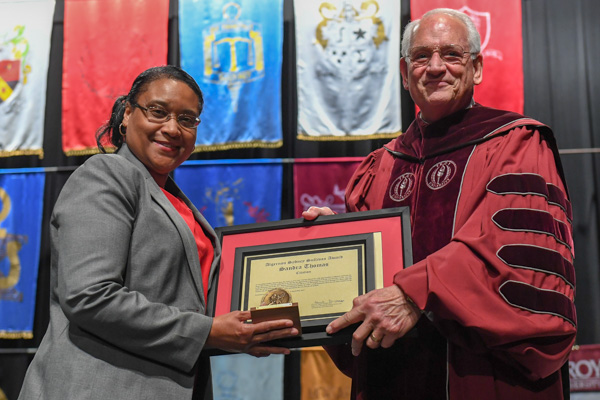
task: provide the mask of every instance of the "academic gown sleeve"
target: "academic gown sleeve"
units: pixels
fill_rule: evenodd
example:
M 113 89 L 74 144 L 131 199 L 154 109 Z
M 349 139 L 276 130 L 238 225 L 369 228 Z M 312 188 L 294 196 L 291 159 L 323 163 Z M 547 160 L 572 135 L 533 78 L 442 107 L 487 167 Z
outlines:
M 558 173 L 553 152 L 540 132 L 520 126 L 504 136 L 490 140 L 476 147 L 467 165 L 456 210 L 453 235 L 450 243 L 421 261 L 399 272 L 393 280 L 426 314 L 443 335 L 452 343 L 475 353 L 501 360 L 513 366 L 533 380 L 549 376 L 565 363 L 575 338 L 576 326 L 572 228 L 570 206 L 565 185 Z

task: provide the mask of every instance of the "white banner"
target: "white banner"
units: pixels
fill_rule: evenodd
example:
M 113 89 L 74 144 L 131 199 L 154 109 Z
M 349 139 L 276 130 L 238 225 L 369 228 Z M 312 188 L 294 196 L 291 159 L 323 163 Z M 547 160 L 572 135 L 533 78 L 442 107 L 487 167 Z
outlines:
M 0 5 L 0 15 L 2 19 L 0 26 L 0 156 L 27 155 L 37 155 L 43 157 L 43 139 L 47 78 L 50 48 L 50 42 L 55 4 L 55 0 L 15 0 L 11 1 L 1 0 Z
M 401 130 L 400 88 L 401 82 L 399 69 L 400 51 L 400 0 L 303 0 L 294 2 L 295 12 L 298 101 L 298 140 L 347 140 L 370 139 L 397 136 Z

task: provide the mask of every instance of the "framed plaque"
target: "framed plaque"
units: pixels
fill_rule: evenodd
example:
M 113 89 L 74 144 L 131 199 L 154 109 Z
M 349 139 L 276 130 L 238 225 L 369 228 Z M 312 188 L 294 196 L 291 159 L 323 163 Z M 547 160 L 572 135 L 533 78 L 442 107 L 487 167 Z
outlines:
M 222 249 L 221 262 L 216 278 L 216 290 L 211 290 L 209 297 L 209 311 L 215 316 L 238 310 L 263 310 L 272 306 L 278 309 L 277 313 L 285 311 L 286 306 L 294 304 L 300 317 L 301 333 L 298 337 L 278 340 L 276 344 L 288 347 L 300 347 L 342 343 L 350 340 L 355 326 L 329 336 L 324 330 L 329 323 L 351 309 L 354 298 L 375 289 L 391 285 L 396 272 L 412 264 L 409 213 L 407 206 L 396 208 L 317 217 L 314 221 L 299 219 L 216 228 Z

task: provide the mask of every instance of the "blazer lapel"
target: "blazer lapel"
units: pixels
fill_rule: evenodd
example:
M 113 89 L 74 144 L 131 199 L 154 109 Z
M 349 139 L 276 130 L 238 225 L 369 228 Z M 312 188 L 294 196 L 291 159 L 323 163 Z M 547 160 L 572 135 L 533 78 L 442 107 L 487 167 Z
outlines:
M 210 292 L 213 288 L 211 286 L 215 274 L 219 267 L 221 251 L 221 245 L 215 232 L 208 222 L 197 209 L 171 178 L 169 178 L 167 184 L 171 193 L 182 199 L 191 210 L 194 216 L 207 236 L 211 241 L 213 245 L 214 256 L 209 276 L 208 298 L 210 298 Z M 200 276 L 200 268 L 194 268 L 198 273 L 199 278 Z M 195 245 L 195 238 L 194 240 L 194 247 Z M 195 253 L 197 256 L 197 249 Z M 198 263 L 199 266 L 199 261 L 195 261 Z M 200 282 L 202 281 L 200 277 Z
M 218 265 L 214 265 L 220 260 L 221 246 L 218 238 L 215 231 L 209 223 L 195 206 L 179 188 L 173 181 L 173 184 L 176 188 L 178 192 L 178 196 L 186 203 L 191 210 L 196 220 L 197 220 L 207 236 L 211 241 L 213 245 L 214 255 L 213 261 L 209 278 L 209 282 L 211 282 L 216 269 Z M 209 283 L 209 290 L 211 289 Z
M 183 219 L 162 191 L 143 163 L 129 150 L 126 144 L 123 144 L 118 153 L 138 167 L 143 173 L 148 184 L 146 185 L 153 199 L 165 212 L 175 226 L 183 243 L 189 268 L 194 282 L 199 301 L 206 310 L 206 305 L 202 288 L 202 280 L 197 247 L 193 234 Z M 175 195 L 183 199 L 189 207 L 190 203 L 170 177 L 166 185 L 175 188 Z M 212 235 L 211 240 L 215 241 L 216 236 L 206 221 L 203 221 L 210 229 Z M 196 217 L 197 211 L 194 206 L 192 211 Z M 215 250 L 215 259 L 216 257 L 216 248 Z

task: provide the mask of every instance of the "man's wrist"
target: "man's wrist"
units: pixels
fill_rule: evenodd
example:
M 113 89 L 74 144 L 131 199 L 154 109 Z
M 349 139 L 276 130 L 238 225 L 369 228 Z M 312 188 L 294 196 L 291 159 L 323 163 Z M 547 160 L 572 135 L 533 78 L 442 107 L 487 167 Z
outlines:
M 411 305 L 413 309 L 418 310 L 418 311 L 421 315 L 423 312 L 409 296 L 405 294 L 405 298 L 407 302 L 407 303 Z

